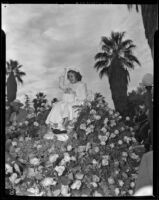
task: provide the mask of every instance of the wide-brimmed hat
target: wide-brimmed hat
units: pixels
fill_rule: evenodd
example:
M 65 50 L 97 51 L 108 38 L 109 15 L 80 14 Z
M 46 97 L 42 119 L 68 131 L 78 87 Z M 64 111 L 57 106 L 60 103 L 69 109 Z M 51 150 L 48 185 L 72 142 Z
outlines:
M 21 107 L 23 106 L 23 102 L 22 104 L 21 101 L 17 99 L 10 103 L 11 106 L 17 106 L 17 104 L 20 108 Z
M 149 73 L 148 73 L 144 75 L 142 79 L 142 82 L 138 84 L 143 87 L 143 86 L 147 87 L 145 86 L 153 86 L 153 75 Z

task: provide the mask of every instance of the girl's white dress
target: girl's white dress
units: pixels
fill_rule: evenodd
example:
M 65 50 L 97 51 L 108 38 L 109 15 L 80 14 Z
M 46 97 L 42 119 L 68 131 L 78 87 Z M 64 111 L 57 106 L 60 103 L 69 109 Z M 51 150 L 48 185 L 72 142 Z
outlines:
M 78 114 L 76 108 L 73 108 L 73 106 L 80 105 L 82 105 L 86 99 L 87 97 L 87 89 L 86 84 L 80 81 L 76 83 L 72 84 L 70 83 L 66 84 L 64 79 L 65 79 L 63 75 L 60 79 L 59 85 L 62 90 L 67 89 L 65 88 L 70 88 L 75 92 L 70 94 L 68 93 L 64 93 L 61 101 L 55 103 L 46 120 L 46 124 L 49 124 L 53 126 L 54 128 L 54 124 L 57 124 L 58 126 L 57 128 L 61 130 L 65 129 L 64 128 L 62 124 L 63 124 L 63 119 L 67 117 L 68 117 L 69 120 L 72 120 L 77 117 Z

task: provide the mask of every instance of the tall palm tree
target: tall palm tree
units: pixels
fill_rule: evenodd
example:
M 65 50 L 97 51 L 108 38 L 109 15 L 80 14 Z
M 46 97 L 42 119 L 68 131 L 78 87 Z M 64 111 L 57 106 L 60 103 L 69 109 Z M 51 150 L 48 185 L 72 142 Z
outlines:
M 152 57 L 154 58 L 154 35 L 156 30 L 157 32 L 158 28 L 158 5 L 157 3 L 155 4 L 142 4 L 140 5 L 136 4 L 136 11 L 139 12 L 139 6 L 141 7 L 141 11 L 143 22 L 144 27 L 145 29 L 145 35 L 151 50 Z M 131 10 L 133 6 L 132 4 L 129 4 L 127 5 L 129 10 Z
M 125 33 L 126 32 L 112 32 L 110 37 L 109 38 L 104 36 L 101 38 L 101 46 L 102 52 L 97 53 L 95 56 L 96 63 L 95 63 L 94 67 L 98 72 L 100 69 L 99 75 L 101 79 L 104 75 L 107 75 L 108 77 L 109 82 L 115 109 L 123 115 L 126 111 L 127 105 L 127 89 L 130 78 L 129 74 L 128 69 L 134 69 L 136 62 L 139 66 L 141 64 L 140 63 L 138 59 L 134 56 L 132 51 L 136 46 L 134 45 L 132 40 L 123 40 Z
M 23 66 L 19 64 L 18 61 L 10 59 L 10 61 L 5 63 L 7 64 L 6 71 L 6 75 L 9 75 L 7 79 L 7 84 L 6 82 L 7 88 L 7 95 L 8 103 L 9 103 L 16 99 L 17 87 L 17 82 L 21 83 L 22 84 L 23 82 L 22 77 L 26 75 L 27 74 L 19 69 Z

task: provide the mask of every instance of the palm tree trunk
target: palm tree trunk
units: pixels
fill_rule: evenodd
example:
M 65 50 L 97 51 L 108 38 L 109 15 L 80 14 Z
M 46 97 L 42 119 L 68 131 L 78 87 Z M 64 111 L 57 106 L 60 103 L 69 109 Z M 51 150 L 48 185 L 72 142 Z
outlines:
M 115 110 L 119 112 L 121 115 L 125 115 L 127 110 L 127 75 L 125 71 L 122 67 L 120 63 L 120 62 L 115 59 L 114 60 L 112 64 L 111 71 L 110 73 L 109 71 L 109 79 L 110 87 L 112 95 L 112 97 L 114 104 Z
M 7 99 L 9 104 L 16 99 L 17 87 L 17 85 L 14 74 L 15 73 L 11 72 L 7 80 Z

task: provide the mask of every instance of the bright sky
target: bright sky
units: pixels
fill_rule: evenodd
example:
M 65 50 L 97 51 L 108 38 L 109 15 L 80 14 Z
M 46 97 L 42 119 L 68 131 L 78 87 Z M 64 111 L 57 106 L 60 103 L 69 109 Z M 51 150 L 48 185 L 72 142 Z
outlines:
M 32 99 L 37 92 L 44 92 L 49 100 L 55 97 L 60 98 L 61 96 L 61 92 L 58 88 L 58 78 L 63 71 L 64 67 L 70 66 L 74 66 L 80 70 L 83 76 L 83 81 L 87 83 L 88 89 L 94 92 L 99 92 L 104 95 L 111 108 L 113 105 L 110 89 L 107 77 L 105 77 L 101 80 L 97 72 L 93 67 L 95 62 L 94 57 L 96 53 L 100 51 L 100 46 L 101 36 L 110 36 L 111 31 L 117 31 L 121 32 L 126 31 L 126 35 L 125 39 L 132 39 L 137 47 L 134 51 L 134 53 L 140 61 L 142 66 L 136 66 L 136 70 L 130 71 L 130 76 L 131 80 L 129 86 L 129 91 L 137 87 L 142 78 L 145 73 L 153 73 L 153 63 L 149 47 L 145 38 L 144 29 L 142 21 L 141 13 L 137 13 L 135 9 L 129 12 L 126 5 L 108 4 L 58 4 L 2 4 L 2 28 L 6 33 L 6 58 L 7 60 L 11 59 L 16 60 L 23 65 L 23 71 L 25 71 L 27 75 L 23 78 L 24 84 L 18 86 L 18 98 L 22 100 L 24 98 L 24 94 L 28 94 Z

